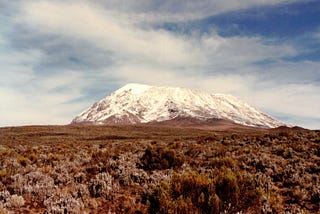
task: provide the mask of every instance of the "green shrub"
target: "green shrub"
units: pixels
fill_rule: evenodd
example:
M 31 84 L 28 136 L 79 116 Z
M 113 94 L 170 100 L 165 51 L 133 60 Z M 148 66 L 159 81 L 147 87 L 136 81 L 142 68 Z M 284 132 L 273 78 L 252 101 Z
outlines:
M 180 175 L 176 173 L 171 180 L 170 183 L 166 182 L 162 182 L 159 186 L 154 188 L 149 194 L 147 198 L 148 202 L 149 213 L 219 213 L 220 205 L 220 200 L 215 193 L 213 180 L 203 175 L 199 174 L 195 172 Z
M 1 169 L 0 172 L 0 180 L 1 182 L 2 178 L 6 177 L 8 174 L 7 170 L 5 169 Z
M 259 206 L 261 197 L 263 194 L 262 188 L 259 187 L 259 184 L 256 183 L 253 178 L 246 174 L 237 173 L 237 174 L 228 169 L 222 169 L 219 174 L 215 179 L 215 184 L 216 192 L 219 197 L 223 202 L 223 207 L 222 205 L 223 210 L 228 209 L 232 212 L 235 212 L 248 209 L 250 207 Z M 232 205 L 230 210 L 229 204 Z
M 18 162 L 24 167 L 28 165 L 30 162 L 30 160 L 28 158 L 21 156 L 18 157 Z
M 240 195 L 240 191 L 237 177 L 230 171 L 225 171 L 220 173 L 217 177 L 215 182 L 216 192 L 219 198 L 223 201 L 227 207 L 229 203 L 233 205 L 237 205 L 239 200 Z
M 219 213 L 224 212 L 233 213 L 241 211 L 245 211 L 251 208 L 255 209 L 260 205 L 261 191 L 252 178 L 239 174 L 235 174 L 229 170 L 223 169 L 215 178 L 211 179 L 204 175 L 193 172 L 185 174 L 175 174 L 172 178 L 170 182 L 163 182 L 158 186 L 152 189 L 147 195 L 147 205 L 150 213 Z
M 212 158 L 212 160 L 210 160 L 210 166 L 213 168 L 217 168 L 219 169 L 223 167 L 230 168 L 232 168 L 236 166 L 237 164 L 236 160 L 233 159 L 229 157 L 215 157 L 217 158 Z
M 32 163 L 33 163 L 37 162 L 39 158 L 37 154 L 33 152 L 33 153 L 30 154 L 29 158 Z
M 140 158 L 141 164 L 141 168 L 145 169 L 146 170 L 154 170 L 156 169 L 161 170 L 178 167 L 182 165 L 184 161 L 184 159 L 183 155 L 177 154 L 174 150 L 160 147 L 155 148 L 151 146 L 149 146 L 145 151 L 144 155 Z

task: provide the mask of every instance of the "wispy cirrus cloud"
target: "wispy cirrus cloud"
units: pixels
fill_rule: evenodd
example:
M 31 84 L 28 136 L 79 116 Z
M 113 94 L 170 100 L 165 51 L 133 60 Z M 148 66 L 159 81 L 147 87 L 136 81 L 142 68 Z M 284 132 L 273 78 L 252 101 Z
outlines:
M 292 47 L 286 45 L 272 44 L 265 44 L 261 38 L 251 37 L 242 37 L 224 38 L 218 35 L 214 32 L 202 35 L 184 35 L 159 29 L 154 29 L 150 27 L 145 28 L 138 26 L 129 19 L 106 12 L 94 6 L 73 4 L 42 2 L 44 3 L 30 4 L 24 8 L 24 12 L 21 18 L 22 22 L 40 33 L 47 34 L 57 34 L 65 40 L 75 40 L 79 42 L 89 43 L 97 49 L 101 49 L 111 54 L 113 60 L 132 62 L 138 63 L 141 62 L 152 64 L 182 67 L 212 65 L 219 68 L 219 64 L 233 66 L 234 68 L 242 65 L 265 60 L 272 60 L 292 56 L 296 54 L 296 50 Z M 44 11 L 52 11 L 49 15 Z M 121 17 L 117 19 L 114 17 Z
M 167 63 L 172 64 L 172 63 L 179 64 L 194 62 L 192 59 L 197 54 L 196 50 L 189 52 L 191 47 L 189 42 L 182 36 L 174 35 L 169 32 L 162 30 L 155 30 L 151 28 L 145 29 L 138 28 L 128 17 L 123 17 L 119 14 L 102 10 L 94 5 L 70 3 L 72 4 L 61 3 L 42 2 L 33 4 L 28 3 L 24 8 L 21 18 L 21 22 L 36 30 L 40 33 L 50 34 L 58 32 L 58 35 L 64 37 L 68 40 L 78 39 L 87 42 L 96 47 L 111 52 L 114 57 L 118 57 L 124 59 L 146 60 L 161 64 Z M 48 15 L 47 11 L 52 11 Z
M 162 1 L 156 0 L 151 1 L 147 0 L 130 1 L 122 0 L 108 0 L 106 1 L 98 0 L 93 1 L 99 5 L 104 6 L 105 9 L 115 11 L 133 16 L 135 16 L 135 19 L 141 22 L 153 22 L 157 23 L 162 22 L 183 22 L 198 19 L 202 19 L 211 16 L 233 11 L 242 10 L 259 6 L 268 6 L 291 3 L 298 2 L 305 2 L 309 0 L 290 0 L 292 1 L 284 0 L 241 0 L 243 1 L 231 0 L 227 1 L 221 0 L 204 0 L 200 1 L 186 0 L 182 2 L 179 0 L 166 0 Z

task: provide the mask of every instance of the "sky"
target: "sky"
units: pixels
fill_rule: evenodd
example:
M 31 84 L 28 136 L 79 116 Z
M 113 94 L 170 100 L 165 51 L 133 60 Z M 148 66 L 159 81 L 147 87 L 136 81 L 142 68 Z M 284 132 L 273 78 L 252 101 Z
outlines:
M 191 88 L 213 93 L 221 93 L 234 95 L 260 110 L 287 123 L 313 129 L 320 129 L 320 0 L 314 0 L 157 0 L 27 0 L 18 0 L 12 1 L 0 0 L 0 126 L 67 124 L 77 115 L 99 100 L 128 83 L 137 83 L 161 86 L 175 86 Z

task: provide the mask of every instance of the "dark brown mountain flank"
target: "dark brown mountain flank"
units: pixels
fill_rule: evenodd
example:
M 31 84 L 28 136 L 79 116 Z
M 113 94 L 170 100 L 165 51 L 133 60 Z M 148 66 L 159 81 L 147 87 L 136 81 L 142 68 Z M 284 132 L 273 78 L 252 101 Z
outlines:
M 181 118 L 163 126 L 147 125 L 139 126 L 37 126 L 0 128 L 0 213 L 13 212 L 22 213 L 192 213 L 319 213 L 320 195 L 320 131 L 314 131 L 297 128 L 258 129 L 237 129 L 228 121 L 214 121 L 218 127 L 230 126 L 233 128 L 212 130 L 181 127 L 173 128 L 167 125 L 188 124 L 188 119 Z M 207 121 L 210 126 L 212 121 Z
M 191 128 L 209 130 L 223 131 L 228 130 L 259 130 L 259 128 L 255 127 L 246 126 L 235 123 L 233 121 L 225 119 L 209 119 L 203 120 L 195 118 L 189 117 L 178 117 L 173 119 L 165 121 L 157 122 L 152 122 L 145 124 L 147 125 L 160 126 L 174 127 L 187 128 Z

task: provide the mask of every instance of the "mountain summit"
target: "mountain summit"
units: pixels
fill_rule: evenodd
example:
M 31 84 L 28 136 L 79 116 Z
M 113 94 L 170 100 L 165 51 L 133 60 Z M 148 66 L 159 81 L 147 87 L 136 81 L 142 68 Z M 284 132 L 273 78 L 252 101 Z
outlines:
M 86 123 L 91 124 L 120 124 L 161 123 L 180 120 L 199 123 L 208 123 L 208 121 L 228 121 L 237 124 L 254 127 L 271 128 L 286 125 L 282 122 L 275 119 L 259 111 L 233 96 L 221 94 L 211 94 L 191 89 L 176 87 L 160 87 L 138 84 L 128 84 L 96 103 L 91 107 L 73 119 L 72 124 Z

